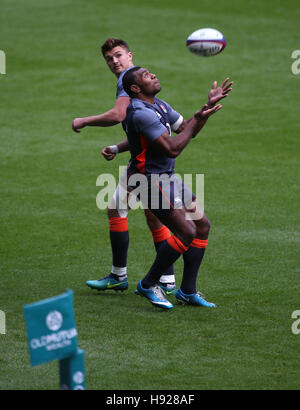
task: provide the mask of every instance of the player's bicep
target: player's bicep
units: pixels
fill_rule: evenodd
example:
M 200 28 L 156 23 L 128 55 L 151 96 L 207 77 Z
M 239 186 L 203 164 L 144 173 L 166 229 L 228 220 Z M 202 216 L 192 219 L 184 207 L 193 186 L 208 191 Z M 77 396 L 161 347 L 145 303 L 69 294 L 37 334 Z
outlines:
M 113 110 L 116 116 L 118 117 L 120 123 L 121 122 L 126 118 L 126 116 L 127 108 L 130 102 L 130 98 L 125 96 L 122 96 L 117 99 L 114 108 L 113 106 Z

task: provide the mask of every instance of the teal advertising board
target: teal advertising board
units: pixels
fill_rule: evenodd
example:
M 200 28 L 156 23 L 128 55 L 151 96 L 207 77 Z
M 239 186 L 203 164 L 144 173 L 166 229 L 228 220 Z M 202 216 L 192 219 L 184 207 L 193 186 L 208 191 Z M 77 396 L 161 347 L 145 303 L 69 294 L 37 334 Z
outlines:
M 29 304 L 24 306 L 24 311 L 28 341 L 29 350 L 31 365 L 33 366 L 54 360 L 64 359 L 77 353 L 77 334 L 73 304 L 73 291 L 67 290 L 65 293 L 51 298 L 45 299 L 35 303 Z

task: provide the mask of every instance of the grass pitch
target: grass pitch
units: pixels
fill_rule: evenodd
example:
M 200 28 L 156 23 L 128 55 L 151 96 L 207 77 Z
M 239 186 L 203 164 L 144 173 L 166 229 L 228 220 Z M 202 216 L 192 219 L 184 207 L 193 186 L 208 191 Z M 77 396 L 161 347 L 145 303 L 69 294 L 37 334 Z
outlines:
M 58 367 L 56 362 L 34 368 L 30 368 L 22 305 L 62 293 L 67 288 L 73 289 L 80 348 L 84 349 L 88 389 L 298 389 L 300 384 L 298 357 L 300 336 L 292 333 L 292 311 L 300 309 L 299 286 L 299 76 L 292 73 L 292 51 L 300 48 L 298 27 L 300 12 L 297 1 L 253 0 L 241 5 L 239 1 L 190 1 L 187 5 L 180 1 L 114 1 L 52 0 L 46 3 L 35 0 L 2 0 L 0 20 L 0 47 L 6 54 L 6 75 L 0 75 L 1 99 L 0 143 L 1 191 L 1 266 L 0 309 L 5 312 L 7 332 L 0 336 L 0 389 L 58 389 Z M 200 136 L 191 142 L 177 161 L 177 173 L 205 173 L 205 210 L 212 223 L 210 239 L 199 277 L 199 287 L 219 308 L 212 310 L 176 306 L 172 312 L 156 311 L 147 301 L 134 295 L 135 285 L 148 269 L 154 257 L 154 248 L 142 211 L 132 212 L 129 217 L 131 243 L 128 256 L 129 290 L 123 293 L 96 293 L 85 287 L 85 280 L 99 278 L 109 273 L 111 260 L 106 212 L 96 208 L 96 179 L 100 173 L 113 173 L 117 178 L 119 165 L 127 165 L 128 154 L 119 155 L 113 162 L 106 163 L 100 154 L 102 148 L 123 138 L 122 127 L 85 129 L 78 135 L 71 131 L 72 118 L 103 112 L 111 108 L 115 97 L 115 79 L 108 70 L 100 54 L 99 46 L 109 36 L 125 38 L 132 47 L 135 63 L 147 67 L 160 78 L 163 88 L 159 96 L 188 118 L 205 102 L 212 82 L 229 76 L 235 82 L 233 91 L 220 112 L 210 119 Z M 204 27 L 214 27 L 223 32 L 228 43 L 223 53 L 212 58 L 199 58 L 185 49 L 185 40 L 192 31 Z M 175 266 L 178 285 L 183 265 L 180 259 Z

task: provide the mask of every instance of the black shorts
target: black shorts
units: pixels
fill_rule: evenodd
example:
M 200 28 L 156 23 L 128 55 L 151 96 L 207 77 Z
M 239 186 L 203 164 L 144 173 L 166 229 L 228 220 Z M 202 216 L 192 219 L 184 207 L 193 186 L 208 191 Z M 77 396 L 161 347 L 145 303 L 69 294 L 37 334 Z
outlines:
M 128 191 L 130 195 L 135 195 L 137 200 L 142 202 L 143 208 L 151 210 L 152 213 L 160 219 L 166 217 L 172 213 L 175 209 L 179 209 L 183 207 L 188 207 L 192 202 L 196 200 L 196 197 L 188 186 L 184 184 L 182 180 L 174 174 L 171 175 L 167 174 L 152 174 L 146 176 L 142 174 L 133 174 L 128 179 Z

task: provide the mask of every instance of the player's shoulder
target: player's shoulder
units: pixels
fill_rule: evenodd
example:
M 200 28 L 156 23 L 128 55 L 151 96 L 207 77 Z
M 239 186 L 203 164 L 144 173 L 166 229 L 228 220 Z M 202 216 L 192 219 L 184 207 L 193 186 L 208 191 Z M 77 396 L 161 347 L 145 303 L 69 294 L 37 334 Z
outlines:
M 119 76 L 117 80 L 117 84 L 122 85 L 122 81 L 125 74 L 127 70 L 124 70 Z
M 127 110 L 127 114 L 136 125 L 140 126 L 151 123 L 154 123 L 157 119 L 155 112 L 145 105 L 141 100 L 133 98 L 131 101 L 129 106 Z
M 134 114 L 135 117 L 151 117 L 154 115 L 155 117 L 155 112 L 145 104 L 144 103 L 142 100 L 134 98 L 132 98 L 130 104 L 131 110 Z
M 117 83 L 122 84 L 122 82 L 123 78 L 126 73 L 126 72 L 135 67 L 136 66 L 132 66 L 126 69 L 119 75 Z
M 146 110 L 147 108 L 144 104 L 142 100 L 134 98 L 132 98 L 130 104 L 133 109 L 138 110 Z

